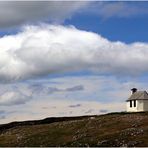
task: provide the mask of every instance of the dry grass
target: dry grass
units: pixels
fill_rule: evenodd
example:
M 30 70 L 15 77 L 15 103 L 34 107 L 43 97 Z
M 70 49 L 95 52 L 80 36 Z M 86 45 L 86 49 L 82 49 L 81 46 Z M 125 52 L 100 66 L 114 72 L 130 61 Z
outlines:
M 148 146 L 148 113 L 135 113 L 131 114 L 121 113 L 115 113 L 113 114 L 109 114 L 100 116 L 88 117 L 84 117 L 74 118 L 70 120 L 68 118 L 64 118 L 65 121 L 60 120 L 52 123 L 50 123 L 27 125 L 27 123 L 23 125 L 19 125 L 18 123 L 14 124 L 11 128 L 1 130 L 0 137 L 0 146 L 57 146 Z

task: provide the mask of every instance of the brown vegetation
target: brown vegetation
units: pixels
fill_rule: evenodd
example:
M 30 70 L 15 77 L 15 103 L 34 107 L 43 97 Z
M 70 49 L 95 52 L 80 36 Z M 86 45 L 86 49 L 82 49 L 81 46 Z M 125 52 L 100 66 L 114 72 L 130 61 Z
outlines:
M 4 125 L 0 125 L 0 146 L 58 146 L 126 146 L 148 146 L 148 113 L 146 112 L 144 113 L 112 113 L 104 115 L 96 116 L 73 117 L 57 118 L 48 118 L 43 120 L 37 121 L 17 122 Z

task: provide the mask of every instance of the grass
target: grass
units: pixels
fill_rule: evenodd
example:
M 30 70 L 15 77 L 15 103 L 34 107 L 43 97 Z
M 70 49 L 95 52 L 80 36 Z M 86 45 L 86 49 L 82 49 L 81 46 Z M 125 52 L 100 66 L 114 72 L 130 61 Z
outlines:
M 104 115 L 98 116 L 88 117 L 90 116 L 71 118 L 58 118 L 51 123 L 51 118 L 46 119 L 46 122 L 42 120 L 38 121 L 33 121 L 20 123 L 16 123 L 11 126 L 1 126 L 0 139 L 0 146 L 22 146 L 27 147 L 32 146 L 30 147 L 41 146 L 98 146 L 148 146 L 148 112 L 142 113 L 112 113 Z M 32 124 L 29 123 L 32 122 Z

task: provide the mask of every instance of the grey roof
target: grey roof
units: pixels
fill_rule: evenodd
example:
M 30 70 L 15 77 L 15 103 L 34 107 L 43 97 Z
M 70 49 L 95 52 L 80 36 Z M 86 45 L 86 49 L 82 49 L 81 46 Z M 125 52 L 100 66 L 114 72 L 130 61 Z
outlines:
M 134 93 L 128 98 L 128 100 L 126 101 L 133 100 L 148 100 L 148 93 L 145 91 L 138 91 Z

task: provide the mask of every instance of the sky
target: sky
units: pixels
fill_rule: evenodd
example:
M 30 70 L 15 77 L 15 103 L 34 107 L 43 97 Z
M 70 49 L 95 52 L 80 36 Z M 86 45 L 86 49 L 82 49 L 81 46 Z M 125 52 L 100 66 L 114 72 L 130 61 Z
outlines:
M 75 116 L 86 115 L 97 115 L 112 112 L 126 111 L 126 106 L 125 101 L 130 95 L 130 89 L 135 86 L 139 90 L 147 90 L 148 86 L 148 33 L 147 29 L 148 23 L 148 2 L 120 1 L 59 1 L 0 1 L 0 124 L 15 121 L 42 119 L 48 117 Z

